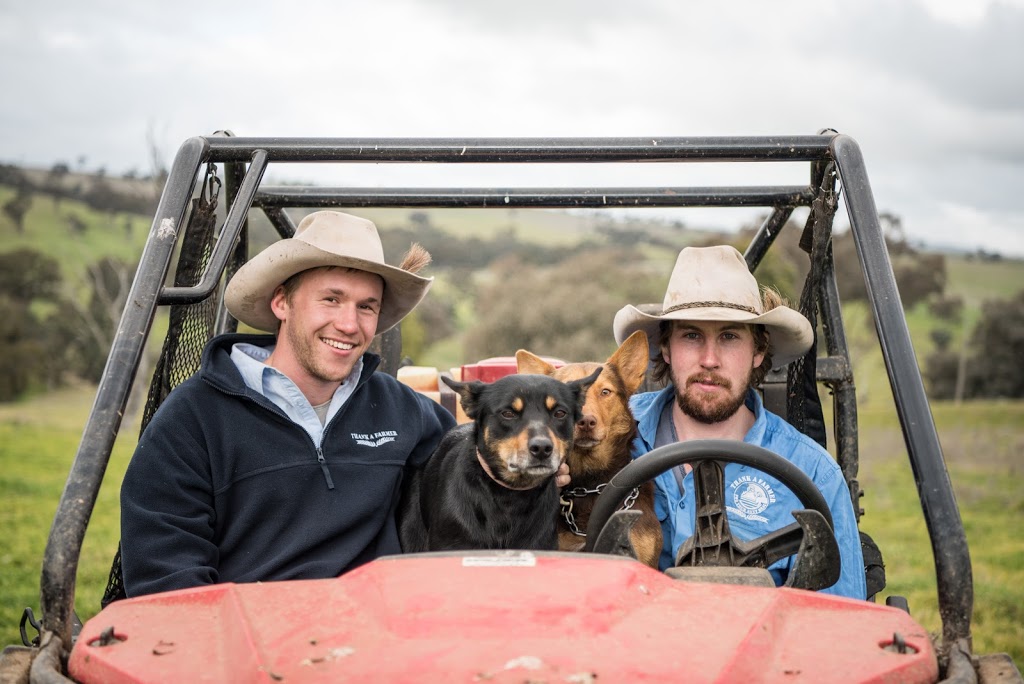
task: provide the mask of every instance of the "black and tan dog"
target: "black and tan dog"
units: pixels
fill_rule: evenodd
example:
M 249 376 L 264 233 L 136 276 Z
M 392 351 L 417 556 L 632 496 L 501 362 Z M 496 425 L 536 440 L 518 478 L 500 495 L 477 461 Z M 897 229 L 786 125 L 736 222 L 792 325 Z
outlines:
M 519 350 L 516 355 L 519 373 L 544 374 L 563 381 L 570 381 L 603 370 L 587 392 L 582 416 L 575 426 L 574 444 L 567 460 L 573 482 L 562 491 L 558 530 L 559 548 L 565 551 L 580 551 L 586 543 L 586 531 L 592 508 L 599 492 L 608 481 L 631 460 L 630 449 L 637 432 L 636 424 L 629 408 L 629 399 L 642 383 L 647 368 L 649 351 L 646 333 L 639 331 L 629 337 L 604 364 L 592 362 L 572 363 L 556 368 L 539 357 L 525 350 Z M 631 530 L 630 540 L 640 561 L 657 569 L 662 545 L 661 527 L 654 511 L 654 483 L 649 481 L 636 490 L 635 496 L 628 497 L 624 505 L 641 511 L 642 515 Z
M 399 533 L 404 552 L 477 549 L 516 549 L 553 550 L 558 548 L 555 524 L 559 495 L 553 478 L 572 446 L 574 425 L 579 420 L 588 387 L 600 374 L 599 368 L 589 376 L 566 383 L 541 375 L 510 375 L 489 384 L 476 381 L 466 383 L 442 378 L 459 395 L 464 412 L 474 421 L 453 428 L 440 443 L 428 462 L 407 478 L 399 511 Z

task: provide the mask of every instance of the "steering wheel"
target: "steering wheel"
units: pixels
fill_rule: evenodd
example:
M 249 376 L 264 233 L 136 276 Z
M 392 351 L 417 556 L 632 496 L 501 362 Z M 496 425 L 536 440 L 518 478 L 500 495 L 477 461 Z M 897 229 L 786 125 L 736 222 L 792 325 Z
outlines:
M 694 534 L 681 545 L 675 562 L 676 566 L 717 566 L 766 568 L 779 559 L 797 554 L 797 562 L 790 572 L 785 586 L 815 590 L 831 586 L 839 579 L 841 564 L 830 511 L 821 493 L 811 479 L 791 462 L 761 447 L 734 440 L 693 440 L 660 447 L 632 461 L 611 479 L 594 504 L 588 524 L 585 551 L 615 553 L 631 550 L 628 534 L 638 512 L 618 510 L 626 496 L 635 488 L 678 465 L 689 462 L 694 468 L 695 521 Z M 724 500 L 724 463 L 747 465 L 777 479 L 794 493 L 805 509 L 792 511 L 796 522 L 750 541 L 734 539 L 729 531 Z

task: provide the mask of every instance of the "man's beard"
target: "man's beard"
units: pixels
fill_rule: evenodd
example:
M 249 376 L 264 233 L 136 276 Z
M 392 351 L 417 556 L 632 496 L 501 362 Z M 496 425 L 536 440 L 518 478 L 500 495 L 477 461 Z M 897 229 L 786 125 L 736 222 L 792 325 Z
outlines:
M 733 393 L 732 388 L 732 383 L 726 379 L 713 374 L 697 374 L 687 379 L 681 390 L 681 383 L 675 382 L 677 404 L 684 414 L 703 424 L 714 424 L 722 422 L 734 415 L 745 403 L 746 389 L 749 384 L 750 378 L 749 374 L 741 392 Z M 716 384 L 727 390 L 726 394 L 715 399 L 710 398 L 701 393 L 690 392 L 690 386 L 698 382 Z
M 315 334 L 312 341 L 299 330 L 293 327 L 288 330 L 289 341 L 299 364 L 309 375 L 319 381 L 324 383 L 343 382 L 346 378 L 349 371 L 339 371 L 321 362 L 317 355 L 316 345 L 321 343 Z

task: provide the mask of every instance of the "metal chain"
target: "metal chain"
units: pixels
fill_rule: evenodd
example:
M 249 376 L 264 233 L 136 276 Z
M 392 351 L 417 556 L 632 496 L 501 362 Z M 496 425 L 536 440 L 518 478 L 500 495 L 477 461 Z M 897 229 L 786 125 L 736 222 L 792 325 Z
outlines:
M 586 537 L 586 533 L 580 530 L 573 514 L 573 503 L 572 498 L 582 498 L 591 494 L 599 494 L 608 485 L 604 482 L 593 489 L 578 487 L 562 491 L 560 498 L 560 507 L 562 515 L 572 533 L 577 536 Z M 624 501 L 620 510 L 630 510 L 639 497 L 639 487 L 632 490 Z

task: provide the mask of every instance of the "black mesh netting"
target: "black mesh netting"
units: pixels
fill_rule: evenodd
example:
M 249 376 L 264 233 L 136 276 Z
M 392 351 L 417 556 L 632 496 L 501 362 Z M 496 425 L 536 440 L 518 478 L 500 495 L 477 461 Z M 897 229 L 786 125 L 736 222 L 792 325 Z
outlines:
M 199 303 L 171 306 L 169 314 L 169 328 L 152 379 L 140 426 L 143 431 L 171 390 L 198 370 L 204 346 L 215 333 L 219 296 L 216 292 Z M 216 220 L 217 197 L 213 192 L 208 200 L 205 192 L 193 200 L 191 214 L 183 238 L 173 284 L 178 287 L 194 286 L 199 283 L 213 249 Z M 101 607 L 126 596 L 121 569 L 120 544 L 114 557 L 106 589 L 101 600 Z M 226 277 L 230 278 L 238 264 L 236 259 L 229 267 Z
M 787 419 L 793 426 L 819 443 L 822 447 L 826 447 L 826 431 L 821 404 L 818 398 L 816 374 L 817 358 L 817 314 L 824 265 L 828 250 L 832 224 L 837 205 L 837 199 L 832 188 L 834 181 L 834 167 L 830 166 L 824 175 L 819 195 L 812 204 L 810 215 L 801 240 L 801 247 L 810 254 L 810 270 L 805 280 L 799 303 L 799 310 L 808 320 L 814 333 L 814 341 L 806 354 L 791 364 L 787 379 Z

